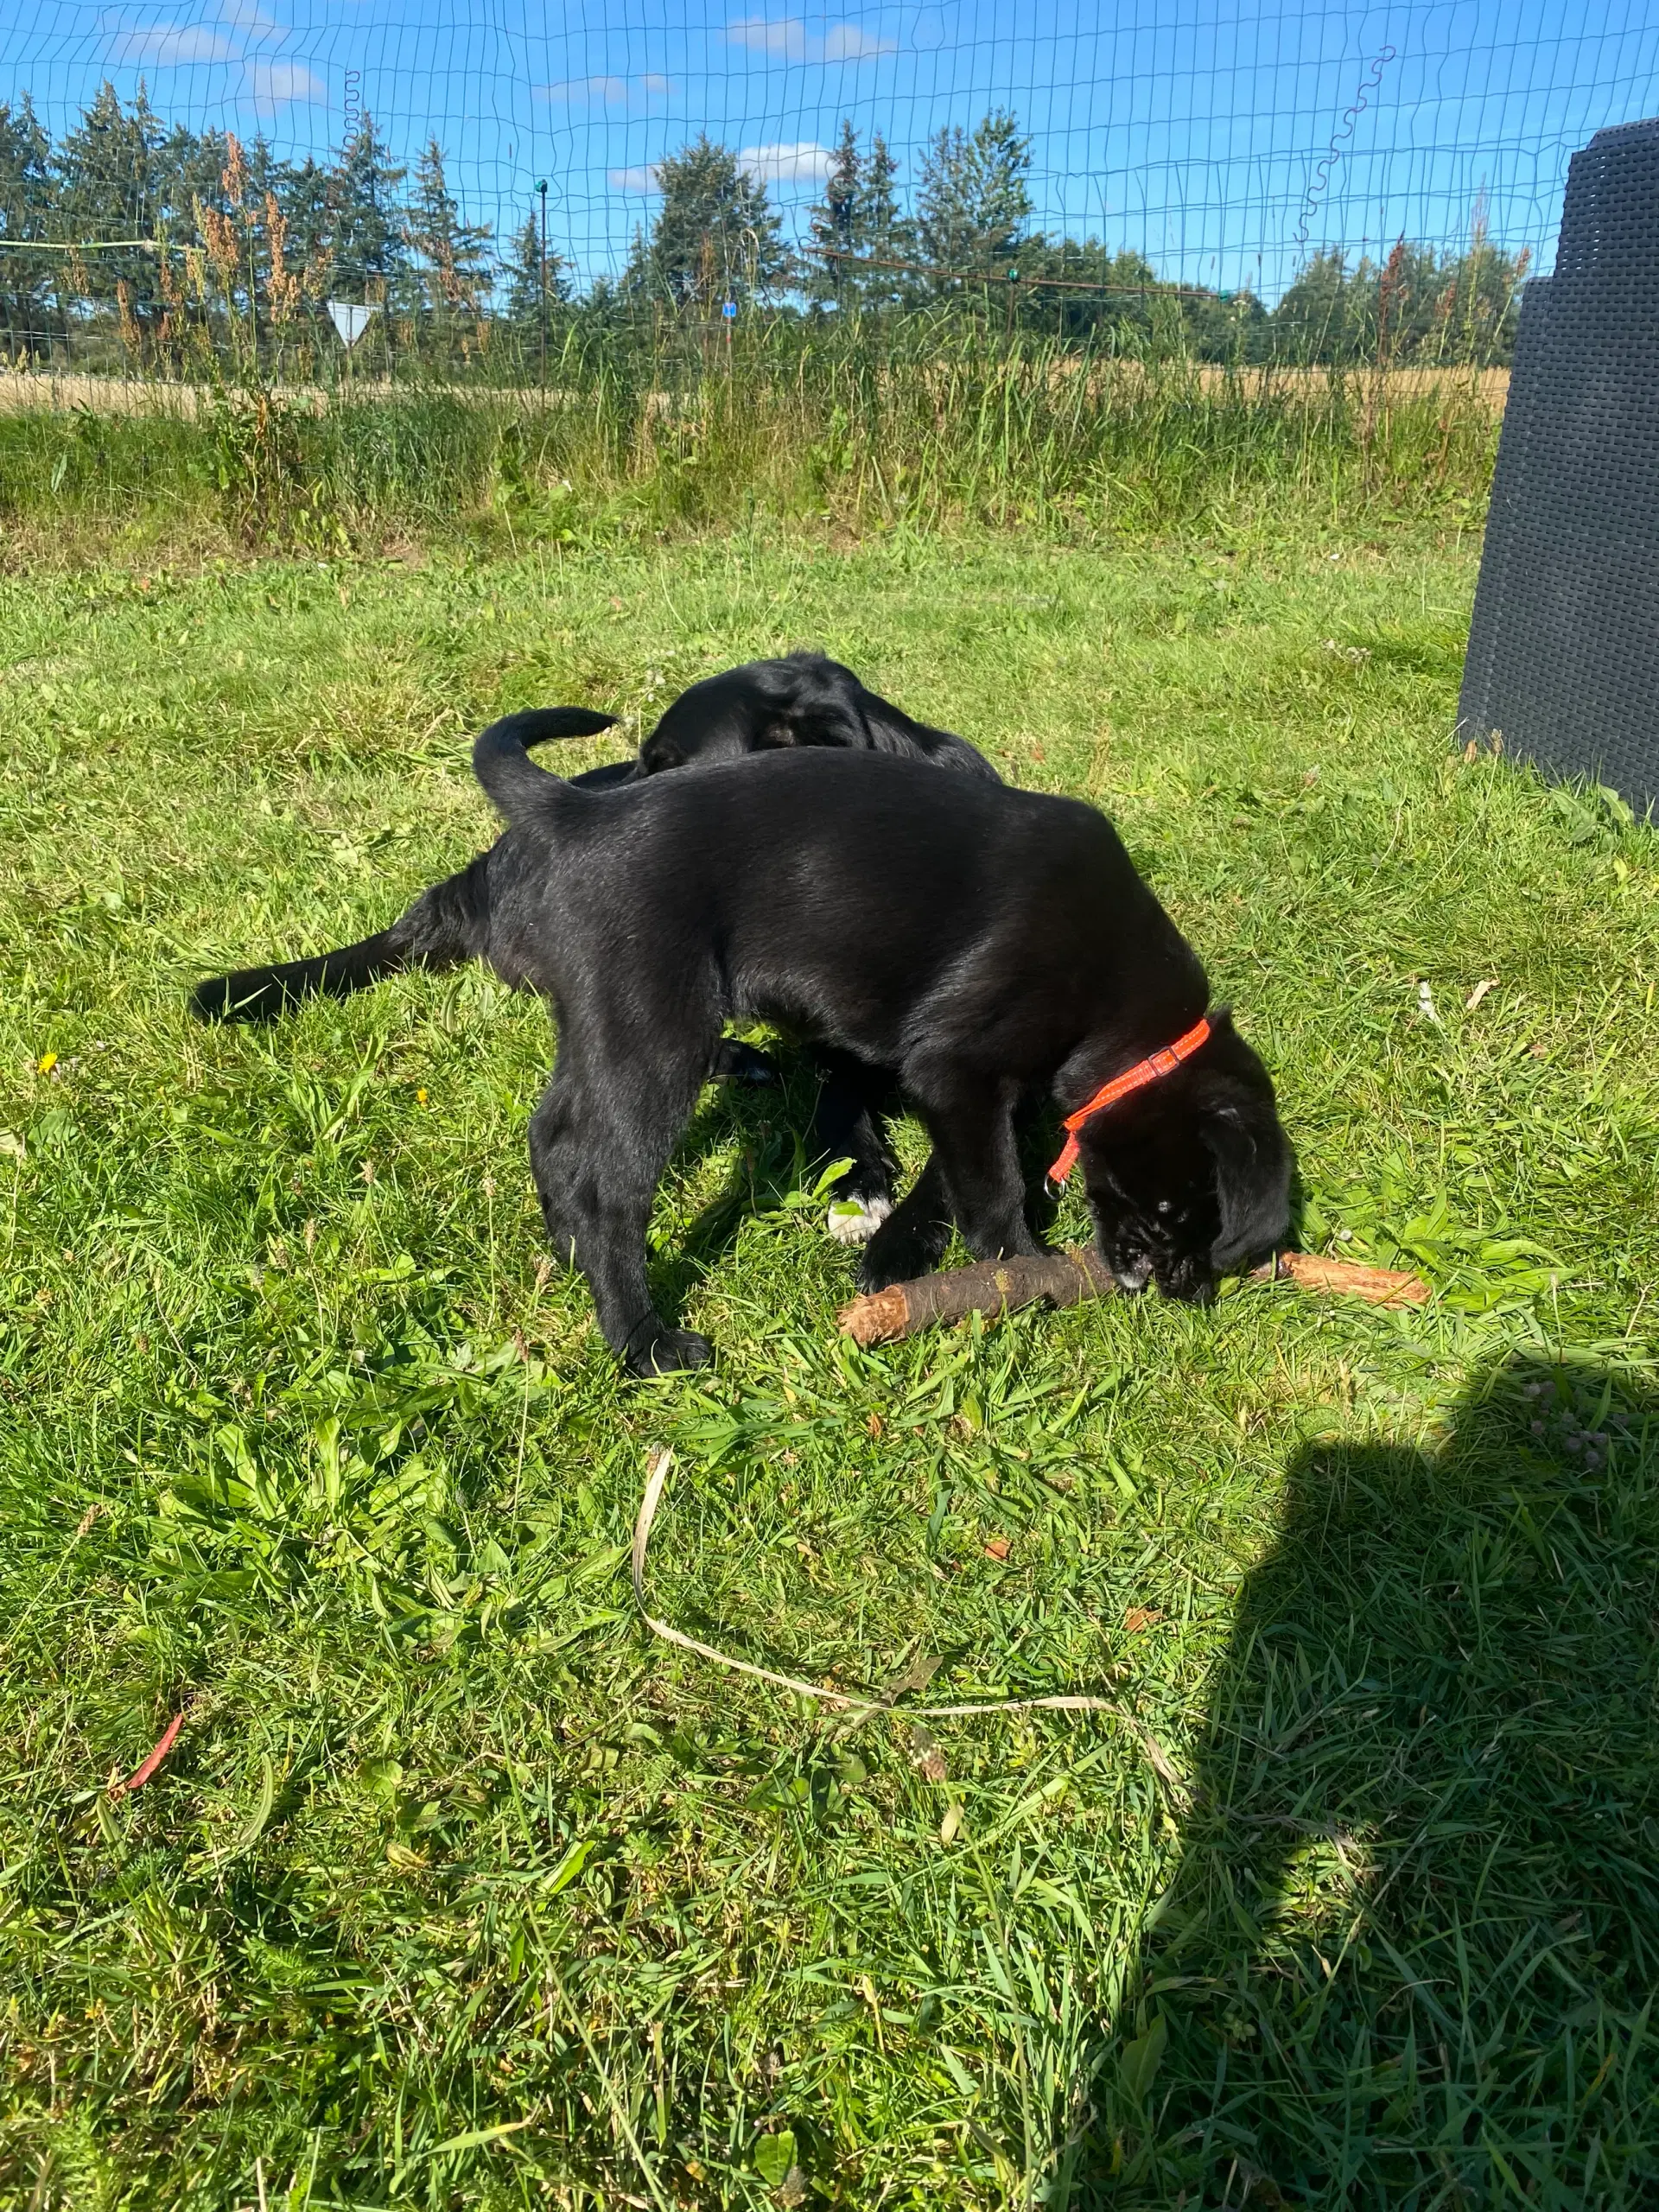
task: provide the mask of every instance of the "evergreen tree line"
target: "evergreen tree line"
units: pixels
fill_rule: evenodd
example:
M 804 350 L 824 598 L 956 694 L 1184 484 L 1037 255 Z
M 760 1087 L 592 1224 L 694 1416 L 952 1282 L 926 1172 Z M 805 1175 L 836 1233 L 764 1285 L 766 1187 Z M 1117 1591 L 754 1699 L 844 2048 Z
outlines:
M 999 326 L 1081 340 L 1109 334 L 1217 360 L 1507 360 L 1525 260 L 1491 246 L 1478 209 L 1469 248 L 1451 255 L 1402 242 L 1383 261 L 1316 254 L 1271 311 L 1248 289 L 1234 294 L 1168 284 L 1141 254 L 1041 232 L 1031 199 L 1032 140 L 1006 111 L 937 132 L 922 153 L 908 207 L 901 199 L 899 164 L 878 130 L 867 143 L 844 122 L 799 252 L 790 247 L 764 185 L 705 133 L 658 164 L 653 219 L 637 231 L 621 276 L 598 279 L 578 298 L 568 260 L 543 241 L 531 213 L 502 250 L 487 226 L 465 222 L 433 138 L 411 172 L 397 163 L 366 111 L 332 164 L 282 162 L 269 145 L 163 124 L 142 88 L 129 108 L 106 82 L 71 130 L 55 145 L 28 102 L 0 107 L 0 349 L 13 356 L 97 350 L 97 334 L 117 332 L 128 355 L 164 354 L 191 321 L 238 312 L 251 329 L 320 327 L 327 299 L 377 306 L 416 352 L 464 357 L 505 331 L 524 344 L 576 318 L 655 332 L 762 304 L 791 315 L 885 317 L 952 302 Z

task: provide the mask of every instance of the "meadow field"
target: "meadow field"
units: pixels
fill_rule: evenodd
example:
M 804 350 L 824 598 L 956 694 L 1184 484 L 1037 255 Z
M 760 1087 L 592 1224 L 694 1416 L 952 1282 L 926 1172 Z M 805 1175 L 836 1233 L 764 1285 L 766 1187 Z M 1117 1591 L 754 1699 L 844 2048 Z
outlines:
M 37 485 L 0 569 L 0 2188 L 16 2207 L 1639 2207 L 1659 2191 L 1659 1773 L 1654 1656 L 1659 1614 L 1657 851 L 1618 804 L 1452 742 L 1479 515 L 1382 521 L 1345 493 L 1227 531 L 798 526 L 761 518 L 589 542 L 498 505 L 495 533 L 249 547 L 231 532 L 88 541 L 92 477 L 58 545 Z M 565 763 L 620 757 L 674 691 L 721 665 L 819 645 L 1026 782 L 1106 808 L 1274 1072 L 1298 1155 L 1303 1243 L 1420 1269 L 1436 1294 L 1422 1310 L 1383 1311 L 1244 1284 L 1205 1312 L 1128 1297 L 857 1352 L 834 1329 L 855 1262 L 825 1236 L 804 1067 L 779 1091 L 710 1090 L 661 1190 L 652 1238 L 662 1301 L 718 1345 L 708 1375 L 629 1384 L 542 1246 L 524 1128 L 554 1046 L 545 1011 L 477 971 L 405 978 L 257 1031 L 193 1027 L 184 999 L 203 973 L 364 934 L 492 834 L 467 763 L 471 733 L 515 704 L 584 702 L 627 717 Z M 649 1452 L 676 1455 L 650 1560 L 652 1609 L 724 1652 L 893 1706 L 850 1718 L 674 1649 L 641 1624 L 626 1560 Z M 912 1721 L 906 1706 L 1071 1693 L 1110 1708 Z M 6 454 L 26 474 L 48 457 L 106 433 L 12 423 Z M 117 1789 L 181 1715 L 177 1738 L 142 1789 Z

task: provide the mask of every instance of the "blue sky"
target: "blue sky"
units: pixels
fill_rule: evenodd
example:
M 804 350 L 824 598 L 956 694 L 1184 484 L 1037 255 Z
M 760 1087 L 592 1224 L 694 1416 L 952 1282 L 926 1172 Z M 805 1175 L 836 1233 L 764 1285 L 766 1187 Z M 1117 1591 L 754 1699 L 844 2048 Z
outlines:
M 1142 251 L 1169 277 L 1277 293 L 1307 246 L 1465 239 L 1483 191 L 1494 237 L 1550 263 L 1567 156 L 1597 128 L 1659 111 L 1659 10 L 1637 0 L 1433 0 L 1380 6 L 1253 4 L 1252 0 L 941 1 L 809 12 L 789 0 L 572 0 L 551 10 L 501 0 L 0 0 L 0 100 L 30 92 L 46 121 L 60 130 L 106 74 L 129 95 L 143 76 L 163 116 L 267 135 L 283 154 L 326 156 L 340 143 L 355 101 L 368 108 L 401 155 L 437 136 L 469 216 L 505 233 L 524 219 L 539 177 L 549 179 L 550 232 L 587 275 L 616 267 L 636 224 L 650 219 L 652 163 L 705 127 L 765 179 L 792 229 L 813 197 L 842 117 L 884 130 L 910 183 L 929 134 L 1005 105 L 1035 137 L 1034 194 L 1042 223 Z M 1368 96 L 1321 188 L 1318 166 L 1363 86 Z

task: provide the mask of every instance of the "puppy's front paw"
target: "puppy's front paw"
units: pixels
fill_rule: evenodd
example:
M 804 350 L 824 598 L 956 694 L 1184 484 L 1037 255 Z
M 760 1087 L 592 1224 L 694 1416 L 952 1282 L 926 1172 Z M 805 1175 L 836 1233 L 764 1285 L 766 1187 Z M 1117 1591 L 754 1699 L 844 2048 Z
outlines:
M 829 1205 L 825 1224 L 827 1234 L 837 1243 L 849 1246 L 867 1243 L 893 1211 L 893 1200 L 878 1192 L 861 1198 L 842 1199 Z
M 715 1349 L 709 1339 L 692 1331 L 664 1327 L 654 1336 L 628 1349 L 626 1364 L 634 1376 L 649 1379 L 679 1370 L 700 1368 L 712 1362 Z
M 858 1289 L 869 1294 L 929 1274 L 936 1268 L 950 1239 L 948 1224 L 918 1232 L 901 1223 L 896 1235 L 891 1223 L 878 1231 L 866 1249 L 857 1273 Z

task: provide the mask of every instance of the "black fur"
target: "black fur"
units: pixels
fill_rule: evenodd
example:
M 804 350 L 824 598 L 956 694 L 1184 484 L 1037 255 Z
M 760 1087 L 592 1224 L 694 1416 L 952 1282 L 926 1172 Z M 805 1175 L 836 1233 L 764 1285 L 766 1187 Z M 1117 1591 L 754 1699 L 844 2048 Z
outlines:
M 509 982 L 537 988 L 553 1003 L 560 1036 L 556 1072 L 529 1128 L 531 1165 L 553 1249 L 587 1274 L 606 1339 L 638 1373 L 702 1363 L 710 1346 L 655 1313 L 646 1284 L 645 1233 L 656 1184 L 731 1020 L 774 1020 L 872 1068 L 893 1069 L 935 1146 L 917 1185 L 868 1244 L 860 1278 L 871 1289 L 920 1273 L 938 1261 L 953 1221 L 978 1256 L 1032 1252 L 1012 1118 L 1020 1095 L 1041 1085 L 1071 1109 L 1112 1076 L 1192 1026 L 1208 1002 L 1205 971 L 1101 816 L 1087 805 L 963 777 L 934 778 L 915 760 L 847 760 L 819 750 L 744 760 L 700 775 L 651 777 L 627 790 L 594 796 L 538 771 L 496 727 L 479 740 L 474 759 L 483 787 L 509 814 L 510 828 L 474 868 L 469 945 Z M 1104 1257 L 1122 1281 L 1191 1300 L 1211 1295 L 1218 1273 L 1272 1247 L 1287 1231 L 1290 1156 L 1265 1068 L 1222 1012 L 1209 1041 L 1173 1074 L 1084 1124 L 1081 1164 Z
M 762 749 L 818 747 L 909 754 L 996 783 L 996 771 L 969 743 L 950 733 L 922 725 L 865 688 L 853 671 L 819 654 L 801 652 L 785 658 L 753 662 L 695 683 L 671 703 L 633 760 L 607 765 L 571 780 L 585 791 L 609 791 L 673 767 L 708 766 Z M 410 967 L 441 972 L 479 956 L 474 863 L 424 893 L 392 926 L 356 944 L 308 958 L 252 968 L 200 982 L 193 994 L 192 1008 L 200 1020 L 269 1020 L 317 994 L 341 997 Z M 837 1200 L 880 1212 L 891 1204 L 892 1164 L 878 1103 L 891 1081 L 841 1055 L 821 1055 L 821 1086 L 810 1147 L 816 1159 L 850 1158 L 853 1165 L 837 1189 Z M 557 739 L 594 734 L 613 725 L 614 717 L 582 709 L 550 707 L 509 715 L 490 728 L 479 743 L 499 760 L 504 793 L 513 784 L 516 760 L 532 780 L 543 774 L 525 759 L 524 747 Z M 774 1072 L 766 1057 L 734 1040 L 725 1042 L 710 1073 L 765 1083 Z
M 192 993 L 191 1007 L 200 1020 L 270 1020 L 315 995 L 345 997 L 386 976 L 416 967 L 442 972 L 480 955 L 483 940 L 478 905 L 487 854 L 422 894 L 396 923 L 365 940 L 308 958 L 253 968 L 202 981 Z M 506 718 L 518 732 L 520 747 L 561 738 L 596 734 L 613 725 L 615 717 L 584 709 L 551 707 Z M 624 777 L 632 774 L 633 763 L 623 763 Z M 590 774 L 605 779 L 610 771 L 601 769 Z
M 640 748 L 636 772 L 641 777 L 680 766 L 708 765 L 776 747 L 828 747 L 925 759 L 992 781 L 999 780 L 995 769 L 975 747 L 954 734 L 918 723 L 893 704 L 867 690 L 853 671 L 820 654 L 802 652 L 781 658 L 753 662 L 693 684 L 671 704 Z
M 821 654 L 803 652 L 779 659 L 753 662 L 695 683 L 671 703 L 632 761 L 608 764 L 571 780 L 586 791 L 612 790 L 672 767 L 709 765 L 755 751 L 782 747 L 821 747 L 910 754 L 993 781 L 999 780 L 991 763 L 958 735 L 916 722 L 895 706 L 866 690 L 854 671 Z M 202 982 L 193 992 L 192 1008 L 202 1020 L 261 1020 L 272 1019 L 312 995 L 345 996 L 410 966 L 442 970 L 473 957 L 463 887 L 474 864 L 425 893 L 396 924 L 368 938 L 309 958 L 257 967 Z M 501 753 L 503 776 L 512 781 L 513 757 L 523 759 L 524 747 L 562 738 L 597 734 L 615 723 L 613 715 L 577 708 L 544 708 L 504 717 L 483 735 Z M 759 1074 L 761 1063 L 734 1050 L 732 1071 Z M 524 761 L 531 777 L 543 772 Z

